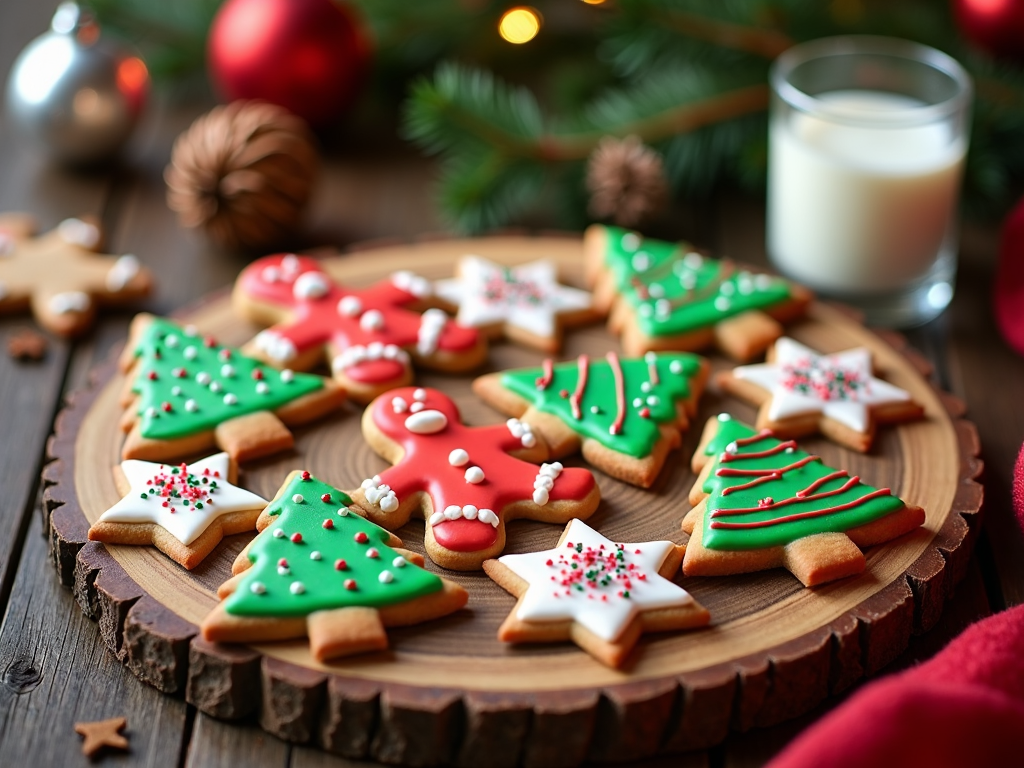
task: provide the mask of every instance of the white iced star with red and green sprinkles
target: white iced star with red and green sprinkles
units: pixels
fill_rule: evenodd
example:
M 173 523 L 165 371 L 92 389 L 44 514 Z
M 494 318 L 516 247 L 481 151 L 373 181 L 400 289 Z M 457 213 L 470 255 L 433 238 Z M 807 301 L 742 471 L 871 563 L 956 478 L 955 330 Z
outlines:
M 693 599 L 688 592 L 659 574 L 659 569 L 675 546 L 670 540 L 621 545 L 612 541 L 575 518 L 569 525 L 561 545 L 553 549 L 533 553 L 509 555 L 498 558 L 500 562 L 529 584 L 519 603 L 516 616 L 522 621 L 543 622 L 573 620 L 603 640 L 614 642 L 623 633 L 635 616 L 644 611 L 692 604 Z
M 116 523 L 157 523 L 187 546 L 203 533 L 217 517 L 231 512 L 258 509 L 266 506 L 266 499 L 229 483 L 230 458 L 227 453 L 219 453 L 190 464 L 165 464 L 134 460 L 123 461 L 120 467 L 130 486 L 129 492 L 116 504 L 101 515 L 100 521 Z

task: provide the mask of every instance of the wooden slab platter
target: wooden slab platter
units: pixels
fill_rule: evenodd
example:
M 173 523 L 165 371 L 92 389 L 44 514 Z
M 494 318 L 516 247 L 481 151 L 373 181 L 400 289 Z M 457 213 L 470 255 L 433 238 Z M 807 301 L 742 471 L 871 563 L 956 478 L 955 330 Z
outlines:
M 883 377 L 912 393 L 928 412 L 925 421 L 883 430 L 872 454 L 859 455 L 817 438 L 802 442 L 829 465 L 844 468 L 928 511 L 923 529 L 869 551 L 864 575 L 808 590 L 783 570 L 723 578 L 679 579 L 711 613 L 712 625 L 698 631 L 644 637 L 625 669 L 607 669 L 570 644 L 511 647 L 496 640 L 496 631 L 515 601 L 482 573 L 445 573 L 470 591 L 468 609 L 430 624 L 390 631 L 391 650 L 323 665 L 313 661 L 304 642 L 218 647 L 197 637 L 197 626 L 216 602 L 215 589 L 230 573 L 230 563 L 251 536 L 232 536 L 191 573 L 151 548 L 86 543 L 87 526 L 119 499 L 110 470 L 119 461 L 118 396 L 123 381 L 112 361 L 95 372 L 93 387 L 74 396 L 58 420 L 44 476 L 54 563 L 84 611 L 98 621 L 105 644 L 141 679 L 168 693 L 182 693 L 202 711 L 225 720 L 257 715 L 263 728 L 289 741 L 316 744 L 339 755 L 414 765 L 575 765 L 586 759 L 621 760 L 709 747 L 723 740 L 730 730 L 768 725 L 799 715 L 887 664 L 906 647 L 911 635 L 933 626 L 953 585 L 963 576 L 976 532 L 981 498 L 977 435 L 957 400 L 930 387 L 919 359 L 894 335 L 882 339 L 836 308 L 815 303 L 807 320 L 789 328 L 791 336 L 827 353 L 862 345 L 873 351 Z M 412 269 L 432 279 L 451 275 L 456 258 L 469 252 L 510 265 L 542 257 L 557 261 L 567 282 L 582 284 L 582 248 L 580 238 L 505 236 L 470 240 L 435 240 L 382 247 L 324 261 L 325 270 L 350 285 L 366 285 L 399 269 Z M 641 490 L 597 474 L 604 501 L 589 523 L 614 540 L 687 539 L 680 529 L 693 476 L 688 465 L 704 419 L 723 410 L 752 423 L 755 411 L 740 402 L 708 392 L 690 432 L 651 490 Z M 339 488 L 351 488 L 386 467 L 361 438 L 357 408 L 297 432 L 295 451 L 244 466 L 239 484 L 270 498 L 291 469 L 304 468 Z M 242 344 L 259 330 L 234 318 L 225 292 L 179 317 L 227 344 Z M 452 394 L 470 425 L 504 420 L 470 393 L 471 376 L 421 375 L 419 381 Z M 562 527 L 517 520 L 510 524 L 508 553 L 553 547 Z M 569 334 L 563 358 L 617 349 L 617 341 L 600 324 Z M 513 345 L 496 344 L 489 357 L 492 370 L 539 364 L 543 355 Z M 397 532 L 412 550 L 422 551 L 423 520 L 415 520 Z M 727 360 L 711 357 L 716 370 L 730 365 Z

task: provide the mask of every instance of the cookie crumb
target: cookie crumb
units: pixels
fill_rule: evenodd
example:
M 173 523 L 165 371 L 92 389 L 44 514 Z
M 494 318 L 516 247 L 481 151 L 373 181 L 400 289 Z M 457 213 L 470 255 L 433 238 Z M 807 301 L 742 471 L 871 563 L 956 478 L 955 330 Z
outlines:
M 15 332 L 7 341 L 7 348 L 9 356 L 13 359 L 21 361 L 39 361 L 45 357 L 48 346 L 47 338 L 41 334 L 25 327 Z

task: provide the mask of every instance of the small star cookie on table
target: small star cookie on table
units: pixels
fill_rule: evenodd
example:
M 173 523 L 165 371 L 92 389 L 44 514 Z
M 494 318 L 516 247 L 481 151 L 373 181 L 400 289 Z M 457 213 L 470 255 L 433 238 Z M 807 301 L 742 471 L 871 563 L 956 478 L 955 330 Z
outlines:
M 234 286 L 233 306 L 241 317 L 267 327 L 245 347 L 245 351 L 275 366 L 310 371 L 326 358 L 337 381 L 355 401 L 365 403 L 389 389 L 413 382 L 412 362 L 441 371 L 460 372 L 475 368 L 485 360 L 487 352 L 486 340 L 476 329 L 459 326 L 437 307 L 424 310 L 431 293 L 430 281 L 404 270 L 365 288 L 350 288 L 338 283 L 323 271 L 321 263 L 310 257 L 282 254 L 256 260 L 242 271 Z
M 787 337 L 778 340 L 769 352 L 767 363 L 737 367 L 718 375 L 716 381 L 723 390 L 760 407 L 756 426 L 786 437 L 801 437 L 818 432 L 846 447 L 863 452 L 869 450 L 874 440 L 878 425 L 904 422 L 922 418 L 925 412 L 908 392 L 873 376 L 872 354 L 867 348 L 856 348 L 837 353 L 824 355 Z
M 602 315 L 594 308 L 589 292 L 559 284 L 556 267 L 552 262 L 542 260 L 516 266 L 498 264 L 474 255 L 466 255 L 458 263 L 455 278 L 434 282 L 434 294 L 452 311 L 457 311 L 456 318 L 461 325 L 480 329 L 491 337 L 504 336 L 522 344 L 549 352 L 557 352 L 561 347 L 564 328 L 597 320 Z
M 622 666 L 643 633 L 700 627 L 709 623 L 710 615 L 688 592 L 670 580 L 679 570 L 686 547 L 667 541 L 621 544 L 610 540 L 576 518 L 568 524 L 555 548 L 539 552 L 507 555 L 484 563 L 484 571 L 497 583 L 519 599 L 515 607 L 499 629 L 498 638 L 506 643 L 571 641 L 602 663 L 613 668 Z
M 127 738 L 121 734 L 127 724 L 126 717 L 117 717 L 99 721 L 74 723 L 74 731 L 84 737 L 81 748 L 84 755 L 91 758 L 97 755 L 105 748 L 124 750 L 129 750 L 129 743 Z
M 89 529 L 88 539 L 111 544 L 152 545 L 189 570 L 194 568 L 214 549 L 224 536 L 254 530 L 260 513 L 267 505 L 266 499 L 234 485 L 237 471 L 228 454 L 222 452 L 192 463 L 171 465 L 135 460 L 123 461 L 115 472 L 115 479 L 123 498 L 104 513 Z
M 90 328 L 100 306 L 122 306 L 147 296 L 152 288 L 152 276 L 133 255 L 111 256 L 98 253 L 102 238 L 99 226 L 89 221 L 74 218 L 65 220 L 52 231 L 37 236 L 37 224 L 29 214 L 8 213 L 0 215 L 0 314 L 31 311 L 39 325 L 54 333 L 66 337 L 79 335 Z

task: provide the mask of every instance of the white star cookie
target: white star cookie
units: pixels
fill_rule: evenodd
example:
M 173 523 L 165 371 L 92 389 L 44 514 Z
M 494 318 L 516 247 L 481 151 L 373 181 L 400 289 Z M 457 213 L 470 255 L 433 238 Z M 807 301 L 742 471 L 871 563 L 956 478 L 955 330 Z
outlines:
M 685 547 L 666 541 L 623 544 L 613 542 L 576 518 L 569 523 L 555 548 L 535 553 L 508 555 L 483 563 L 488 575 L 520 600 L 499 630 L 499 639 L 508 642 L 547 642 L 569 638 L 605 665 L 620 667 L 643 632 L 704 626 L 709 620 L 709 614 L 689 593 L 668 579 L 679 571 Z
M 799 437 L 819 431 L 839 443 L 860 451 L 868 450 L 874 438 L 877 424 L 899 422 L 920 418 L 924 412 L 908 392 L 873 376 L 871 352 L 865 348 L 857 348 L 829 355 L 824 355 L 784 336 L 776 342 L 768 363 L 738 367 L 721 375 L 718 380 L 723 389 L 761 407 L 756 426 L 786 437 Z
M 555 265 L 548 261 L 538 261 L 518 266 L 510 267 L 494 263 L 477 256 L 467 255 L 459 261 L 456 278 L 438 281 L 434 287 L 435 295 L 453 311 L 457 311 L 457 320 L 461 325 L 478 328 L 496 337 L 504 335 L 513 340 L 546 351 L 555 352 L 561 347 L 562 328 L 598 319 L 599 313 L 594 309 L 589 292 L 561 285 L 558 281 Z
M 188 569 L 194 568 L 226 535 L 254 530 L 257 518 L 268 502 L 262 497 L 234 485 L 236 470 L 227 453 L 219 453 L 190 464 L 165 464 L 136 460 L 124 460 L 115 472 L 115 479 L 123 498 L 100 516 L 89 532 L 89 539 L 114 544 L 153 545 Z

